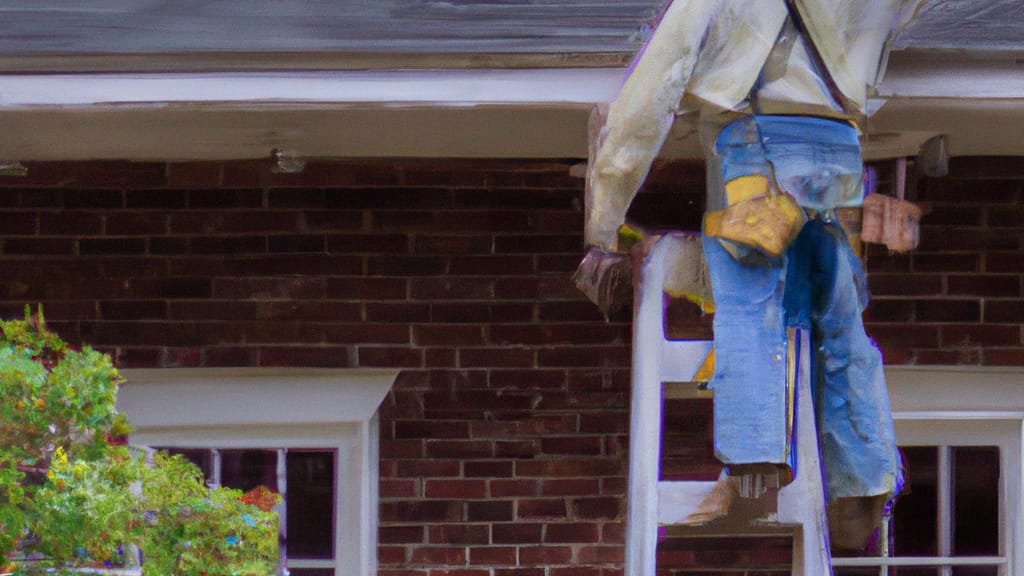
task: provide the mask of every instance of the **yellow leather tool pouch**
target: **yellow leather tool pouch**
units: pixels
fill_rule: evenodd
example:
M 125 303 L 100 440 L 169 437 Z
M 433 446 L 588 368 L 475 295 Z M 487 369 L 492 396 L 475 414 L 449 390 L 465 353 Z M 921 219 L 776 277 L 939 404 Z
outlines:
M 706 213 L 704 221 L 704 234 L 753 249 L 770 258 L 781 258 L 788 246 L 793 242 L 807 220 L 806 214 L 790 195 L 783 193 L 770 193 L 744 200 L 721 210 Z

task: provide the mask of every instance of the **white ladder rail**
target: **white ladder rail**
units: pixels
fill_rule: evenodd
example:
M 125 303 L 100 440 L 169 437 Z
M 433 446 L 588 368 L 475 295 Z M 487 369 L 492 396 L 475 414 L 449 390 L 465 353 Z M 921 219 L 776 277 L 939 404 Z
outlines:
M 625 576 L 655 576 L 658 525 L 676 523 L 688 517 L 716 486 L 716 482 L 662 482 L 659 478 L 663 413 L 663 382 L 691 382 L 713 346 L 711 340 L 671 341 L 664 336 L 664 287 L 672 266 L 680 265 L 679 257 L 688 242 L 699 242 L 699 235 L 672 233 L 658 239 L 634 269 L 634 295 L 633 354 Z M 814 576 L 831 574 L 827 538 L 823 488 L 815 422 L 810 390 L 810 350 L 808 333 L 800 333 L 795 365 L 797 370 L 795 418 L 797 463 L 793 481 L 777 494 L 777 525 L 794 526 L 792 576 Z

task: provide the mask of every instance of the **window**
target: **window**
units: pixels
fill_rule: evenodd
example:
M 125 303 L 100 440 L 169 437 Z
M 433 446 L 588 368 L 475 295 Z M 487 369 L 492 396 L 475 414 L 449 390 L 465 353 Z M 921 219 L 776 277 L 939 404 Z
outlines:
M 370 576 L 375 573 L 377 524 L 378 440 L 377 409 L 397 375 L 397 370 L 244 369 L 124 370 L 127 381 L 119 396 L 119 405 L 134 427 L 130 442 L 184 453 L 201 467 L 211 482 L 246 489 L 261 483 L 284 493 L 282 532 L 287 538 L 289 570 L 296 576 Z
M 1024 515 L 1022 511 L 1022 438 L 1024 418 L 1024 370 L 1014 370 L 923 367 L 892 367 L 887 370 L 897 436 L 909 469 L 909 493 L 898 501 L 892 519 L 883 527 L 881 542 L 863 558 L 833 558 L 836 576 L 1007 576 L 1024 573 Z

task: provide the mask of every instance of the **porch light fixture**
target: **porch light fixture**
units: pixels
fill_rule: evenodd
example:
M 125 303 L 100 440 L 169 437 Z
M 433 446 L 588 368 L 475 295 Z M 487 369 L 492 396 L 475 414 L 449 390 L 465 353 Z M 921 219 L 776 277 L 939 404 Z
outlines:
M 271 154 L 274 163 L 271 169 L 271 173 L 280 173 L 289 174 L 302 173 L 306 165 L 306 160 L 290 154 L 281 149 L 274 149 Z

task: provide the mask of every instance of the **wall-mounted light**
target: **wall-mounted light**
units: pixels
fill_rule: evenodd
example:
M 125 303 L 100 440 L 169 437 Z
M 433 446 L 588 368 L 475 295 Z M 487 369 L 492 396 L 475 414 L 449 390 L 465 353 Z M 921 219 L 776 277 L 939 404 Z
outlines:
M 272 158 L 275 162 L 271 168 L 271 173 L 283 173 L 288 174 L 301 173 L 304 169 L 306 165 L 306 160 L 290 154 L 281 149 L 274 149 L 272 152 Z
M 0 176 L 11 176 L 22 177 L 28 175 L 28 169 L 24 165 L 17 161 L 0 161 Z

